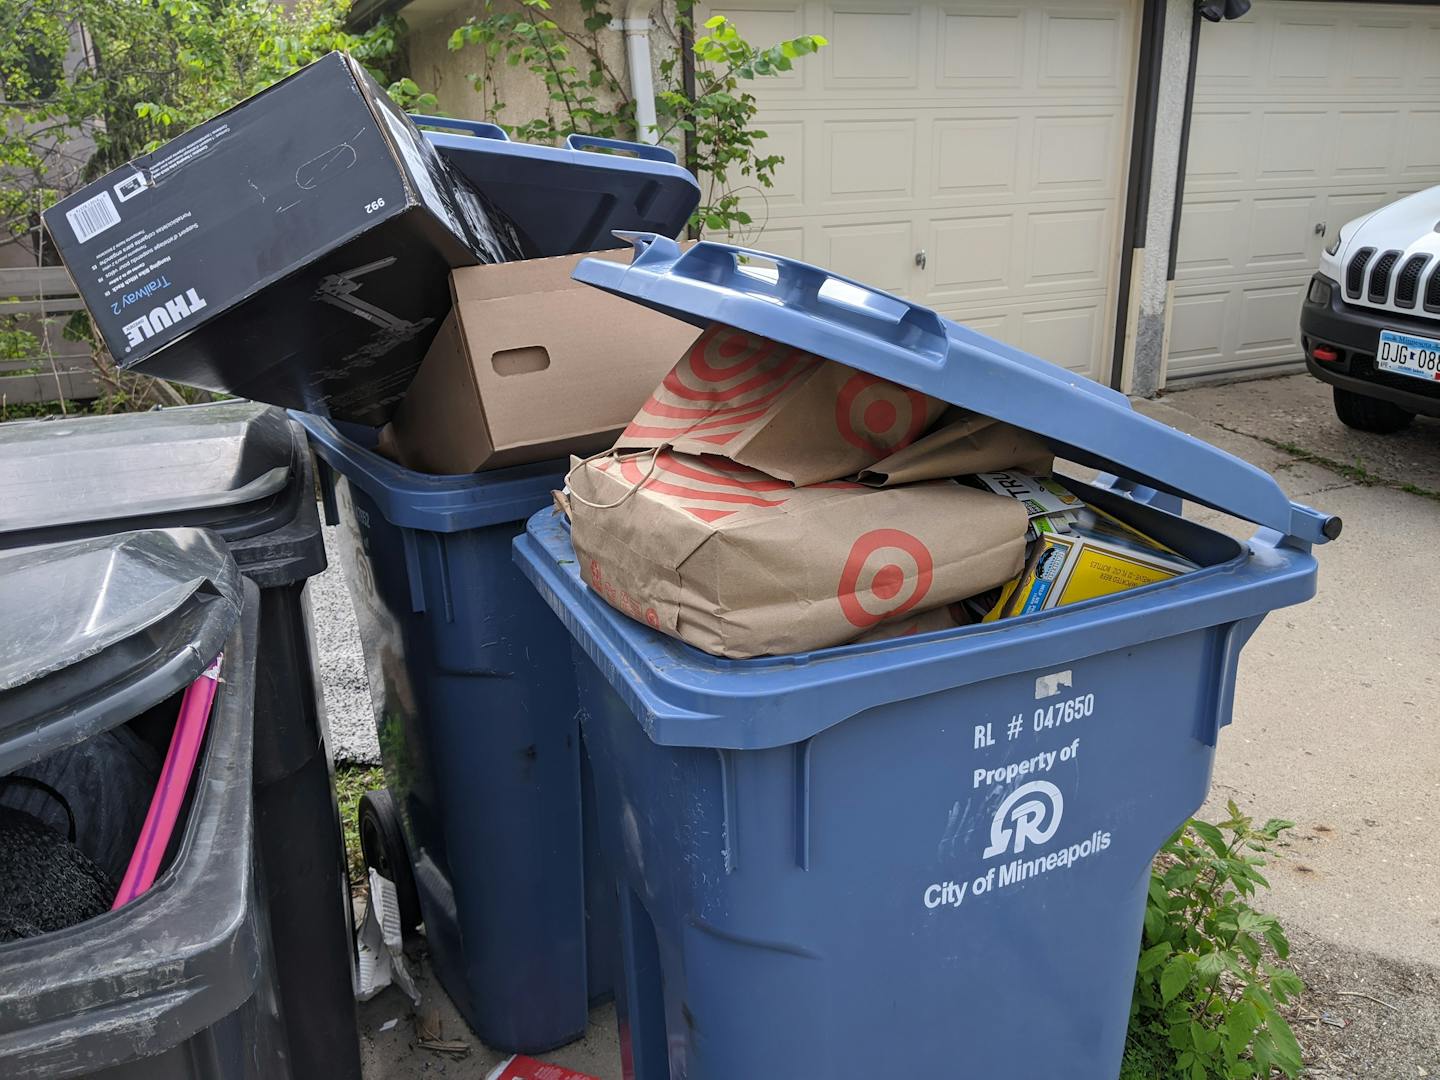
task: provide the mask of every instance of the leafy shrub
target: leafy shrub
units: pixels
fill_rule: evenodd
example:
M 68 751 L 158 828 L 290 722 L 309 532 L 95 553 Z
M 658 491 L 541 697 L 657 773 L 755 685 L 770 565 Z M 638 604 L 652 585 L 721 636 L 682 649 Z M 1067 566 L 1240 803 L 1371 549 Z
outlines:
M 1281 1009 L 1305 989 L 1300 978 L 1284 966 L 1290 946 L 1276 919 L 1253 910 L 1249 903 L 1258 887 L 1270 887 L 1261 870 L 1280 835 L 1295 823 L 1274 818 L 1258 828 L 1231 801 L 1228 819 L 1216 825 L 1192 819 L 1163 845 L 1152 872 L 1131 1018 L 1127 1064 L 1133 1071 L 1141 1061 L 1159 1064 L 1161 1075 L 1187 1080 L 1244 1080 L 1270 1077 L 1275 1069 L 1293 1079 L 1302 1069 L 1301 1050 Z

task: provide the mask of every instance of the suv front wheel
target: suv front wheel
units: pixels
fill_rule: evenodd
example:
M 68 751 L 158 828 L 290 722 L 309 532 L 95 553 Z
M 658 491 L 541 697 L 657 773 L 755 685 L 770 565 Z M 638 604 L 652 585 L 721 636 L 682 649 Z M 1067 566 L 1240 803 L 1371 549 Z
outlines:
M 1337 417 L 1345 426 L 1362 431 L 1380 434 L 1390 434 L 1401 430 L 1410 425 L 1416 415 L 1390 402 L 1365 396 L 1339 387 L 1333 387 L 1334 406 Z

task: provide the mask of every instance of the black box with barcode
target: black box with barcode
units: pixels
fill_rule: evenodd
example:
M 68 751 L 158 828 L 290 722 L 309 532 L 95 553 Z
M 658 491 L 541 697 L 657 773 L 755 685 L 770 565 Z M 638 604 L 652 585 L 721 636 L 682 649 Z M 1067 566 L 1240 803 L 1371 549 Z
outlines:
M 357 62 L 342 53 L 333 53 L 46 210 L 44 220 L 106 345 L 121 368 L 373 426 L 388 419 L 450 307 L 449 269 L 523 257 L 514 229 L 487 200 L 451 168 Z

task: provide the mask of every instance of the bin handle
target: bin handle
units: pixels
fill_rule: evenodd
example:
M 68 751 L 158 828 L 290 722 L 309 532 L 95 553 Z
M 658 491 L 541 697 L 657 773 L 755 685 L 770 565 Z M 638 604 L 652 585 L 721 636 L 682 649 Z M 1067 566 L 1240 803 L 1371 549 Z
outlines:
M 633 244 L 637 252 L 631 265 L 657 268 L 668 263 L 668 274 L 778 301 L 788 310 L 842 324 L 885 345 L 897 348 L 936 367 L 942 366 L 950 351 L 944 319 L 931 309 L 882 292 L 860 282 L 774 253 L 706 240 L 683 251 L 675 241 L 654 234 L 615 233 Z M 774 269 L 773 274 L 757 265 L 769 263 Z
M 618 151 L 642 159 L 672 164 L 677 164 L 677 158 L 673 151 L 661 146 L 578 133 L 572 133 L 566 137 L 566 149 L 581 151 L 603 149 Z
M 1127 496 L 1134 501 L 1157 508 L 1178 517 L 1183 515 L 1183 501 L 1179 496 L 1140 484 L 1132 480 L 1107 473 L 1101 473 L 1094 481 L 1095 485 Z
M 418 126 L 441 128 L 465 132 L 476 137 L 508 142 L 509 137 L 502 127 L 493 123 L 465 119 L 441 117 L 423 114 L 410 114 L 410 119 Z

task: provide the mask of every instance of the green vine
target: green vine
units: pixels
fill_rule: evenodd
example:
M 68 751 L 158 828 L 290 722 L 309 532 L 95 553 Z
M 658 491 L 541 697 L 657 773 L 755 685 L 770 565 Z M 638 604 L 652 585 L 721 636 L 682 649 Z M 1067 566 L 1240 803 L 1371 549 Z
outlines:
M 706 230 L 751 238 L 761 230 L 741 203 L 773 186 L 775 173 L 785 158 L 761 150 L 766 133 L 752 125 L 759 106 L 749 88 L 754 81 L 791 70 L 794 62 L 828 44 L 820 35 L 803 35 L 762 48 L 745 40 L 733 23 L 721 15 L 708 19 L 692 45 L 693 81 L 689 83 L 679 44 L 694 32 L 692 0 L 680 0 L 674 8 L 662 7 L 656 18 L 655 36 L 670 43 L 657 67 L 656 130 L 648 133 L 655 141 L 674 147 L 702 184 L 702 199 L 689 225 L 696 237 Z M 455 51 L 474 45 L 484 53 L 484 68 L 470 77 L 483 102 L 484 118 L 500 124 L 517 139 L 556 144 L 573 132 L 611 138 L 637 138 L 635 106 L 624 78 L 620 35 L 611 30 L 612 16 L 606 0 L 579 0 L 579 21 L 565 26 L 552 17 L 550 0 L 484 0 L 483 11 L 453 32 L 448 45 Z M 541 115 L 506 123 L 499 76 L 507 68 L 524 70 L 543 87 L 549 106 Z

